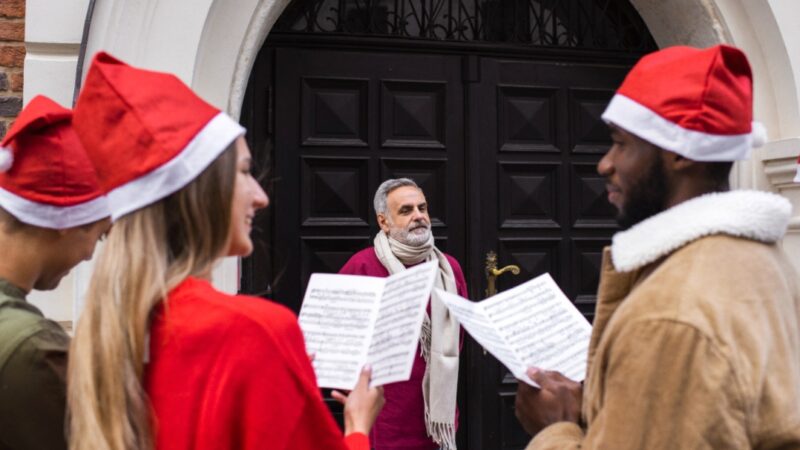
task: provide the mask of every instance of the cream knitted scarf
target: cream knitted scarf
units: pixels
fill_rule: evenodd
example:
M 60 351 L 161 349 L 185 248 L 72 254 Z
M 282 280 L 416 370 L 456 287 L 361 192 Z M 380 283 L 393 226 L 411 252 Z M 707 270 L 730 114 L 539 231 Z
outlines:
M 443 303 L 434 296 L 431 299 L 431 310 L 430 317 L 426 312 L 420 337 L 421 352 L 426 363 L 426 369 L 422 385 L 425 408 L 425 419 L 428 435 L 445 450 L 455 450 L 455 417 L 459 363 L 459 324 Z M 445 255 L 435 247 L 432 234 L 426 243 L 418 247 L 411 247 L 389 237 L 380 230 L 374 240 L 376 255 L 391 275 L 406 269 L 404 265 L 411 265 L 426 261 L 438 260 L 439 274 L 436 279 L 435 286 L 448 292 L 457 293 L 457 288 L 453 271 Z

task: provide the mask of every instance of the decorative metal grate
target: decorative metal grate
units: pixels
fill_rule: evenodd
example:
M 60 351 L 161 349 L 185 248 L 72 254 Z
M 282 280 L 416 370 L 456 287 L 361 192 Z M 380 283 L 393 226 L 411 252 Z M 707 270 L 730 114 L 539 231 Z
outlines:
M 642 19 L 627 0 L 293 0 L 273 30 L 280 32 L 326 33 L 375 35 L 443 41 L 464 41 L 497 42 L 546 47 L 617 50 L 645 52 L 658 49 Z

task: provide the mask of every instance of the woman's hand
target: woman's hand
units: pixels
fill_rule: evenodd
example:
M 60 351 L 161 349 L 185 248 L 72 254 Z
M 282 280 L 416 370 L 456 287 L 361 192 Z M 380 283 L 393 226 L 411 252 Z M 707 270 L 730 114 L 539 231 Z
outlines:
M 365 366 L 362 370 L 358 382 L 353 390 L 346 396 L 342 393 L 336 390 L 332 391 L 332 397 L 344 405 L 344 433 L 347 435 L 356 432 L 360 432 L 368 435 L 375 421 L 385 402 L 382 387 L 376 387 L 370 388 L 369 383 L 371 376 L 371 370 L 369 366 Z

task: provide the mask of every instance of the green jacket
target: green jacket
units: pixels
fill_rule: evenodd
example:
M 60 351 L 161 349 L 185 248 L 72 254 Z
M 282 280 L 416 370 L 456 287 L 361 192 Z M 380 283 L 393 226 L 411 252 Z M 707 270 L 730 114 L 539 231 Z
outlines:
M 58 450 L 67 448 L 64 431 L 65 417 L 65 379 L 69 338 L 62 328 L 55 322 L 45 319 L 39 310 L 25 300 L 25 292 L 4 279 L 0 279 L 0 450 Z

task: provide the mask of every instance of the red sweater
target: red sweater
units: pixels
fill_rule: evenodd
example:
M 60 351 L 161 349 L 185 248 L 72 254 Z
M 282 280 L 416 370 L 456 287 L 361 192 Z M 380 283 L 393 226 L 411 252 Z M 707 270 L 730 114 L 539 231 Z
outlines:
M 155 417 L 156 448 L 160 450 L 305 449 L 369 450 L 368 437 L 357 432 L 344 439 L 321 397 L 296 318 L 290 310 L 280 305 L 254 297 L 227 295 L 216 290 L 206 281 L 189 277 L 171 292 L 165 305 L 158 308 L 154 316 L 150 337 L 150 361 L 145 370 L 145 388 L 150 398 Z
M 427 434 L 424 418 L 424 402 L 422 392 L 422 382 L 427 364 L 417 348 L 411 376 L 408 381 L 389 384 L 384 386 L 385 404 L 372 429 L 370 437 L 376 450 L 433 450 L 439 448 Z M 355 254 L 342 268 L 339 273 L 383 277 L 388 277 L 388 271 L 382 264 L 375 253 L 374 248 L 370 247 Z M 453 270 L 458 292 L 463 297 L 468 298 L 467 286 L 461 267 L 453 257 L 446 255 Z M 458 424 L 458 414 L 456 410 L 456 427 Z

